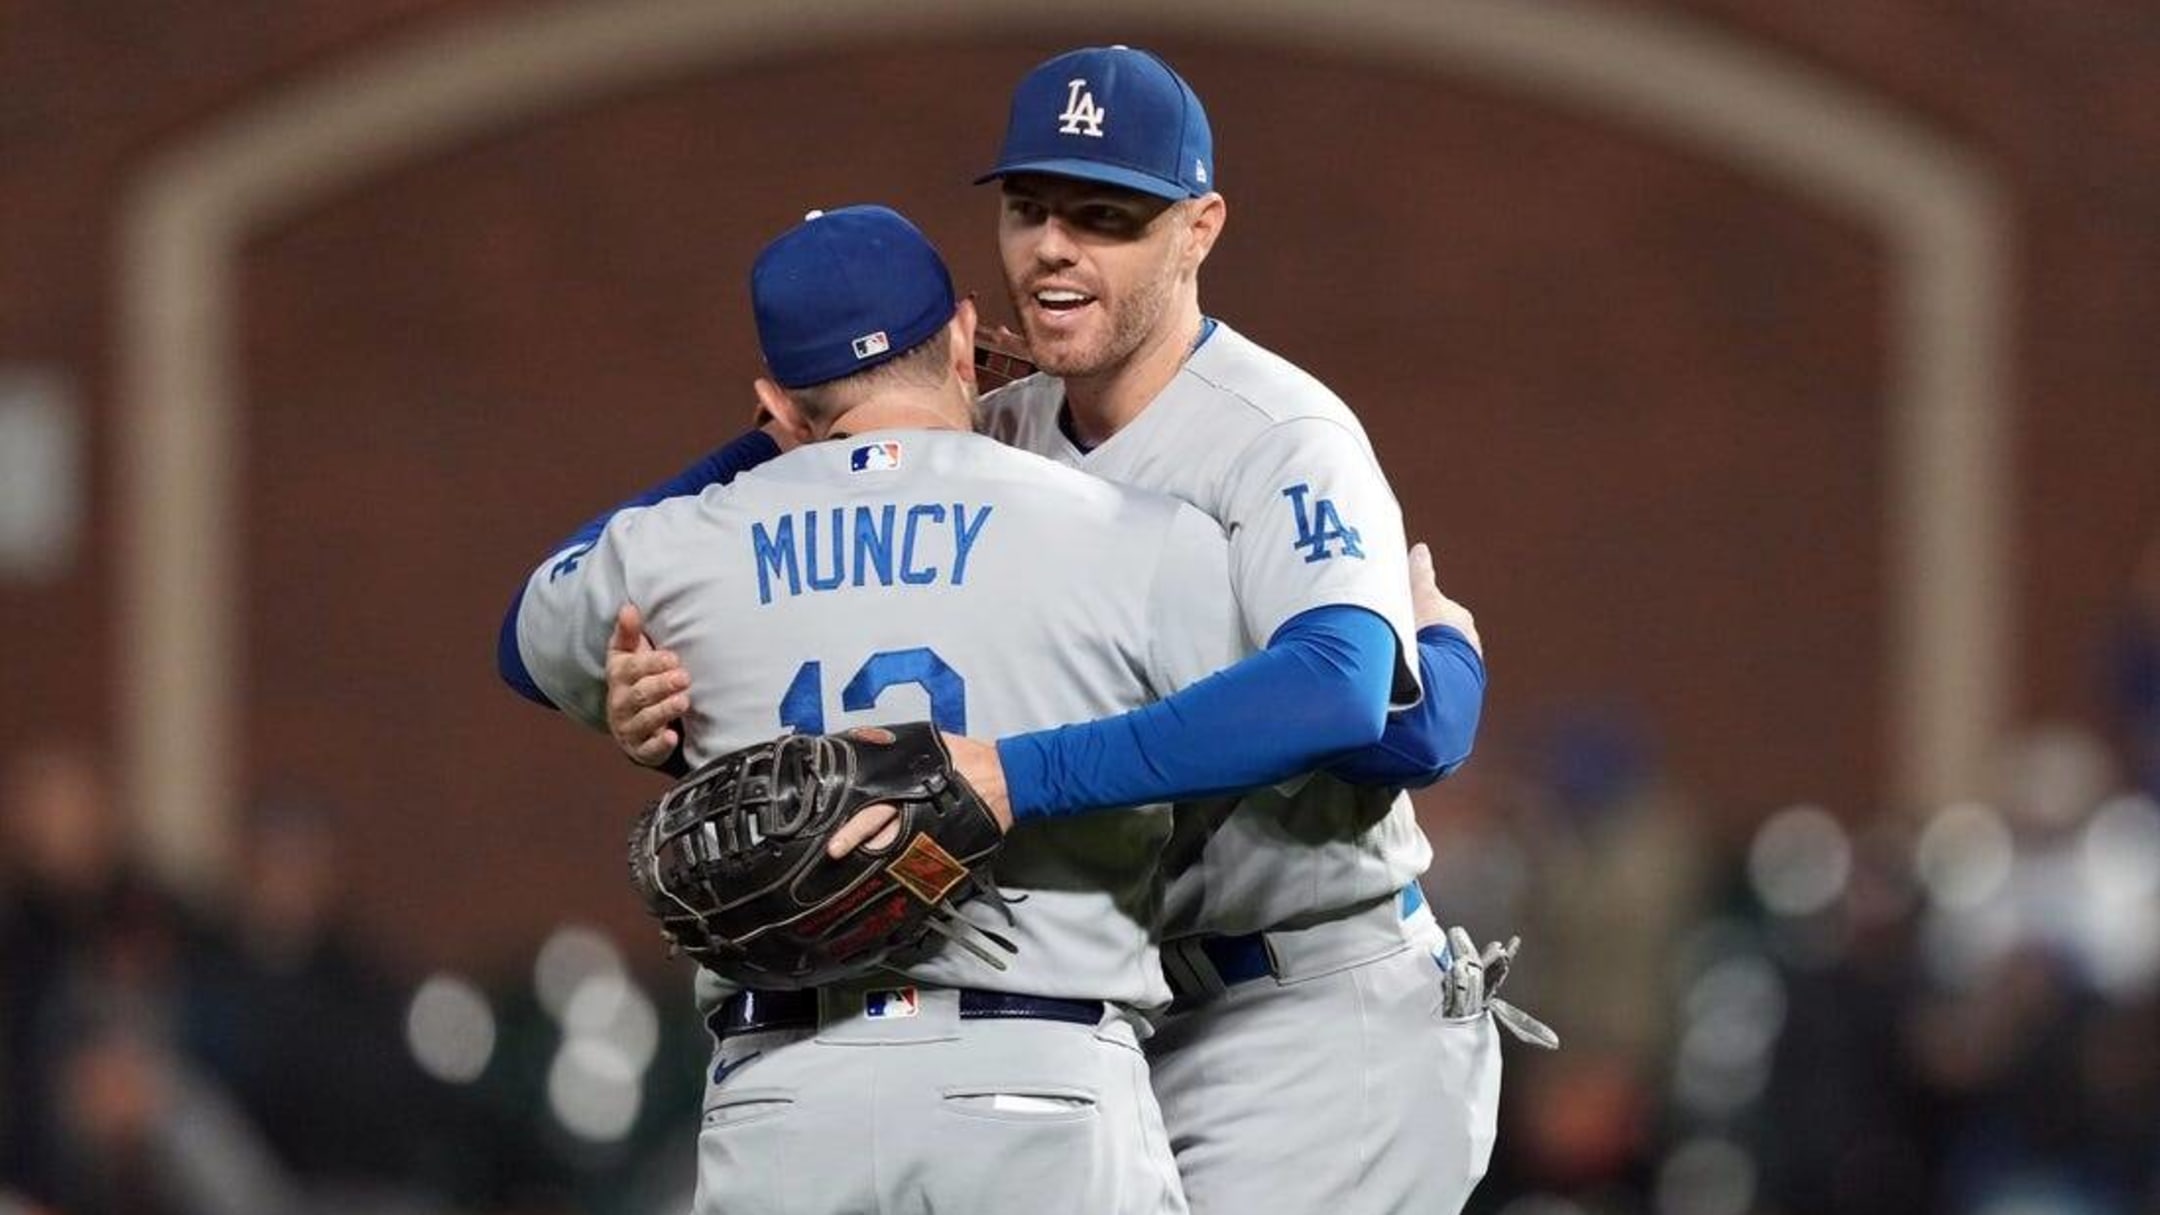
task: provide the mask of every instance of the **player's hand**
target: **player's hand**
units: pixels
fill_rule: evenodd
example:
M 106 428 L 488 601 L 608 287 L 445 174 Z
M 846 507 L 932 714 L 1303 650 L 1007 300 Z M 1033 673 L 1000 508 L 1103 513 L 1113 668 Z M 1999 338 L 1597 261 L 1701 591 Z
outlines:
M 627 756 L 642 766 L 655 767 L 665 762 L 681 742 L 677 722 L 689 710 L 689 677 L 674 652 L 656 648 L 643 630 L 641 614 L 635 605 L 626 603 L 619 609 L 606 658 L 607 693 L 606 714 L 610 733 Z
M 1013 820 L 1002 766 L 995 745 L 941 731 L 956 770 L 985 802 L 1002 833 L 1011 831 Z M 826 854 L 837 861 L 864 844 L 876 849 L 888 846 L 898 837 L 897 811 L 892 805 L 880 803 L 866 807 L 832 833 L 826 844 Z
M 835 861 L 844 858 L 857 848 L 866 845 L 874 849 L 888 848 L 899 837 L 898 809 L 887 803 L 879 803 L 864 808 L 833 832 L 826 845 L 826 855 Z
M 1412 546 L 1409 553 L 1410 580 L 1415 622 L 1418 629 L 1439 625 L 1451 627 L 1461 632 L 1481 658 L 1483 654 L 1481 639 L 1476 628 L 1474 616 L 1467 607 L 1451 599 L 1438 587 L 1431 554 L 1427 545 L 1421 542 Z
M 953 767 L 989 807 L 1001 830 L 1010 832 L 1014 821 L 1002 762 L 995 745 L 941 730 L 941 736 L 952 757 Z

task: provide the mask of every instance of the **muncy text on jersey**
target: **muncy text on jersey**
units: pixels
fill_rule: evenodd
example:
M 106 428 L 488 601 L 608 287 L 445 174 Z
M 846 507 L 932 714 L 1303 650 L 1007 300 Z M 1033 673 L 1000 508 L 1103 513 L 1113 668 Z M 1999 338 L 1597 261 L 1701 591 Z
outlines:
M 888 503 L 795 512 L 752 524 L 751 539 L 761 604 L 770 604 L 777 592 L 792 596 L 851 587 L 927 586 L 941 582 L 963 585 L 969 558 L 994 510 L 990 505 L 973 508 L 963 503 Z

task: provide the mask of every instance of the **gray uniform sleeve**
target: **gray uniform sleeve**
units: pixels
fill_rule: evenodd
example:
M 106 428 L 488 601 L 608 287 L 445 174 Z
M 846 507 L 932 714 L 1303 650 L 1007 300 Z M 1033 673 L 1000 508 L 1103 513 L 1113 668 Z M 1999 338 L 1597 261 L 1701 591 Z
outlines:
M 1180 503 L 1173 515 L 1148 597 L 1149 629 L 1148 678 L 1157 697 L 1167 696 L 1238 661 L 1258 647 L 1249 643 L 1230 576 L 1230 547 L 1218 524 L 1201 510 Z
M 1301 417 L 1274 425 L 1255 439 L 1234 462 L 1222 516 L 1231 536 L 1231 574 L 1249 633 L 1263 645 L 1289 619 L 1317 607 L 1342 605 L 1368 608 L 1390 623 L 1398 642 L 1393 705 L 1411 705 L 1420 698 L 1414 622 L 1408 585 L 1407 544 L 1400 508 L 1365 440 L 1351 429 L 1326 417 Z
M 561 711 L 593 728 L 605 730 L 606 652 L 617 612 L 624 602 L 634 602 L 623 553 L 651 508 L 627 508 L 616 513 L 596 540 L 553 555 L 532 573 L 518 611 L 517 638 L 520 655 L 535 683 Z

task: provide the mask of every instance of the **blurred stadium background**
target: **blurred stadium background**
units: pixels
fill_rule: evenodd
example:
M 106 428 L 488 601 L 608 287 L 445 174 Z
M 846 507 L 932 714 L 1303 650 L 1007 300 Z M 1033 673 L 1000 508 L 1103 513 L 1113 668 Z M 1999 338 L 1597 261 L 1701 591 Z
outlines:
M 883 200 L 918 218 L 999 316 L 986 167 L 1017 75 L 1064 46 L 1122 40 L 1165 52 L 1209 102 L 1233 223 L 1206 272 L 1206 307 L 1321 375 L 1360 411 L 1447 588 L 1476 609 L 1491 652 L 1493 699 L 1471 769 L 1417 799 L 1441 857 L 1425 883 L 1446 919 L 1529 942 L 1509 992 L 1567 1037 L 1557 1056 L 1511 1051 L 1500 1153 L 1476 1208 L 1510 1215 L 2160 1212 L 2160 342 L 2160 9 L 2134 4 L 1568 0 L 1101 0 L 1088 4 L 470 0 L 19 0 L 0 8 L 0 623 L 11 643 L 0 736 L 0 1213 L 598 1212 L 683 1210 L 703 1049 L 682 968 L 664 958 L 619 878 L 621 825 L 655 782 L 495 683 L 493 631 L 512 588 L 557 534 L 741 428 L 756 360 L 742 284 L 753 249 L 808 207 Z

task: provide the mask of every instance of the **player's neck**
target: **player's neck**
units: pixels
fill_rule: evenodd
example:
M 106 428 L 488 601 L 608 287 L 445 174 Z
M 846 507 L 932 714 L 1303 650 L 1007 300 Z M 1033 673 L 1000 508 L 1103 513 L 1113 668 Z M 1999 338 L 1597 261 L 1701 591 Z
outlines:
M 882 430 L 904 429 L 927 430 L 971 430 L 972 411 L 963 407 L 956 412 L 957 386 L 949 384 L 942 389 L 891 392 L 865 402 L 837 418 L 824 437 L 841 438 Z
M 1094 376 L 1064 378 L 1066 404 L 1083 446 L 1098 446 L 1140 415 L 1176 377 L 1198 341 L 1203 323 L 1196 297 L 1186 299 L 1173 318 L 1119 366 Z

